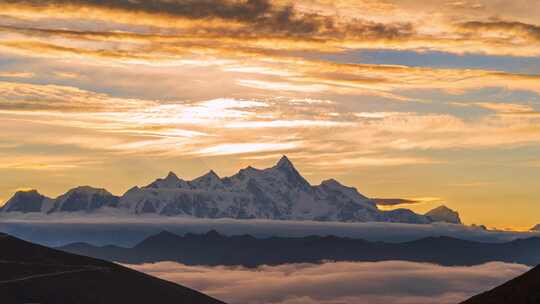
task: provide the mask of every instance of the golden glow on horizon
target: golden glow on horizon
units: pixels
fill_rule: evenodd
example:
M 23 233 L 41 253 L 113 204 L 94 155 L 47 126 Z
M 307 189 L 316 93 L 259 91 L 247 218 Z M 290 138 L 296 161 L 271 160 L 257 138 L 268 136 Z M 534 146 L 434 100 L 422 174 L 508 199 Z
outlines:
M 493 1 L 344 0 L 256 1 L 140 1 L 46 0 L 0 1 L 0 129 L 0 197 L 9 197 L 14 188 L 29 185 L 46 193 L 58 194 L 78 184 L 93 184 L 121 193 L 134 184 L 141 184 L 174 169 L 189 179 L 211 168 L 226 176 L 247 165 L 267 166 L 285 152 L 313 183 L 333 176 L 369 195 L 379 197 L 433 197 L 409 207 L 421 211 L 441 201 L 460 212 L 466 222 L 501 227 L 521 227 L 540 223 L 539 191 L 537 186 L 540 146 L 540 6 L 525 0 Z

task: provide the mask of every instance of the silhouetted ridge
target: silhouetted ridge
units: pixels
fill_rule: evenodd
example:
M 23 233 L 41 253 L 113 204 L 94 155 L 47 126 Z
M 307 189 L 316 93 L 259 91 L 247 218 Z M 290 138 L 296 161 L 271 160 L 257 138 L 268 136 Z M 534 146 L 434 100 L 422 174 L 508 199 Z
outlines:
M 495 261 L 536 265 L 540 263 L 540 238 L 533 238 L 503 243 L 485 243 L 463 240 L 446 236 L 425 238 L 409 242 L 397 243 L 372 242 L 360 239 L 355 239 L 333 236 L 313 236 L 293 238 L 280 237 L 258 238 L 249 235 L 235 236 L 225 236 L 214 230 L 201 234 L 186 233 L 183 237 L 169 232 L 161 232 L 144 240 L 132 248 L 81 246 L 68 245 L 60 248 L 70 252 L 126 263 L 141 263 L 165 261 L 175 261 L 190 265 L 239 265 L 247 267 L 255 267 L 261 265 L 277 265 L 287 263 L 317 263 L 325 260 L 342 261 L 375 261 L 398 260 L 433 263 L 450 266 L 464 266 L 477 265 Z
M 209 231 L 205 234 L 206 237 L 211 238 L 220 238 L 224 236 L 217 231 L 213 229 Z
M 528 272 L 500 286 L 476 296 L 475 296 L 461 304 L 536 304 L 540 303 L 540 266 L 538 266 Z
M 0 280 L 0 303 L 5 304 L 34 303 L 54 304 L 59 303 L 100 304 L 120 303 L 141 304 L 153 303 L 170 304 L 184 303 L 189 304 L 218 304 L 222 302 L 185 287 L 141 273 L 117 264 L 65 252 L 30 243 L 7 235 L 1 234 L 0 239 L 0 259 L 1 263 Z

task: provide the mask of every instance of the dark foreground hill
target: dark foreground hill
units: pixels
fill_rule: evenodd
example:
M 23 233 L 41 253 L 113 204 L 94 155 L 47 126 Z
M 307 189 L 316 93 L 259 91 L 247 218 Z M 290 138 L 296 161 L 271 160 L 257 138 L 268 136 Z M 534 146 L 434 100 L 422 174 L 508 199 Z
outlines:
M 399 260 L 435 263 L 449 266 L 482 264 L 487 262 L 496 261 L 536 265 L 540 263 L 540 238 L 532 238 L 503 243 L 481 243 L 446 237 L 433 237 L 402 243 L 371 242 L 359 239 L 342 238 L 333 236 L 313 236 L 301 238 L 290 238 L 276 237 L 260 239 L 248 235 L 238 236 L 224 236 L 213 230 L 203 235 L 189 234 L 181 236 L 167 232 L 163 232 L 147 238 L 132 248 L 126 248 L 114 246 L 97 247 L 83 243 L 75 243 L 58 248 L 70 252 L 118 262 L 134 264 L 164 261 L 175 261 L 189 265 L 240 265 L 248 267 L 255 267 L 261 265 L 276 265 L 286 263 L 314 263 L 326 260 L 341 261 L 374 261 Z
M 68 303 L 86 304 L 117 303 L 143 304 L 152 303 L 215 304 L 223 303 L 191 289 L 132 270 L 113 263 L 76 255 L 30 243 L 4 234 L 0 234 L 0 303 L 4 304 L 37 303 L 45 304 Z
M 540 266 L 494 289 L 476 296 L 462 303 L 463 304 L 536 304 L 540 303 Z

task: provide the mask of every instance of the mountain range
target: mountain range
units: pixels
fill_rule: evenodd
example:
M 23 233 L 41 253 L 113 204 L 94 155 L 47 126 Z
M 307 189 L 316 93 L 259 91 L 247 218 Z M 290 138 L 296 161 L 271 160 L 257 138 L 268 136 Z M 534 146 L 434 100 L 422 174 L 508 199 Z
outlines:
M 51 304 L 58 303 L 103 304 L 108 303 L 158 303 L 219 304 L 223 302 L 182 286 L 144 274 L 117 264 L 65 252 L 30 243 L 5 234 L 0 234 L 0 266 L 0 298 L 2 304 L 37 303 Z M 466 300 L 461 304 L 540 304 L 540 267 L 536 267 L 524 274 L 500 286 Z M 166 232 L 154 236 L 154 241 L 179 237 Z M 212 231 L 204 236 L 217 239 L 222 236 Z
M 94 304 L 125 303 L 136 304 L 158 303 L 213 304 L 225 304 L 220 301 L 188 288 L 135 271 L 117 264 L 96 259 L 72 254 L 30 243 L 5 234 L 0 234 L 0 303 L 5 304 L 36 303 L 50 304 L 63 303 Z
M 503 243 L 487 243 L 468 241 L 447 237 L 430 237 L 408 242 L 398 243 L 372 242 L 360 239 L 343 238 L 334 236 L 312 236 L 300 238 L 286 238 L 282 237 L 256 238 L 250 235 L 226 236 L 212 230 L 205 234 L 188 234 L 181 236 L 165 231 L 147 238 L 131 248 L 112 246 L 95 246 L 84 243 L 75 243 L 57 248 L 64 251 L 122 263 L 135 264 L 169 261 L 174 261 L 188 265 L 221 265 L 255 267 L 262 265 L 277 265 L 289 263 L 317 263 L 323 261 L 378 261 L 397 260 L 433 263 L 448 266 L 471 266 L 496 261 L 524 264 L 534 266 L 540 264 L 540 238 L 535 237 Z
M 333 179 L 325 180 L 319 185 L 312 186 L 300 174 L 288 158 L 284 155 L 275 166 L 265 169 L 246 167 L 233 176 L 221 178 L 213 171 L 190 181 L 181 179 L 171 172 L 164 178 L 158 179 L 144 187 L 133 187 L 121 196 L 116 196 L 104 189 L 99 189 L 86 186 L 74 188 L 54 199 L 46 197 L 35 190 L 18 192 L 5 204 L 0 212 L 4 214 L 17 213 L 35 213 L 50 214 L 71 212 L 102 213 L 113 210 L 135 215 L 154 214 L 168 216 L 178 216 L 204 218 L 263 219 L 356 222 L 394 222 L 424 224 L 441 221 L 459 224 L 461 221 L 457 213 L 443 206 L 424 215 L 405 209 L 397 209 L 388 211 L 380 210 L 375 201 L 361 194 L 354 188 L 345 186 Z

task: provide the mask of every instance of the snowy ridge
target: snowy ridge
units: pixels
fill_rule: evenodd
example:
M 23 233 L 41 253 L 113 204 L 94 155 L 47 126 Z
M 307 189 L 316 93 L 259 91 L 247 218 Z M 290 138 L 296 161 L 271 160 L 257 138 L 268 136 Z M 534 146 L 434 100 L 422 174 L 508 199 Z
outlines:
M 143 187 L 133 187 L 120 197 L 115 196 L 103 189 L 98 189 L 86 186 L 73 189 L 55 199 L 46 198 L 36 191 L 18 192 L 5 204 L 2 213 L 17 212 L 27 213 L 40 212 L 47 214 L 63 212 L 88 212 L 101 211 L 113 208 L 126 213 L 135 215 L 154 214 L 166 216 L 175 216 L 208 218 L 303 220 L 354 222 L 395 222 L 424 224 L 442 219 L 418 214 L 406 209 L 388 211 L 379 210 L 374 202 L 351 187 L 344 186 L 334 179 L 324 181 L 319 185 L 310 185 L 300 174 L 288 158 L 284 155 L 275 166 L 265 169 L 258 169 L 250 167 L 241 170 L 233 176 L 221 178 L 213 171 L 190 181 L 183 180 L 171 172 L 164 178 L 159 179 Z M 445 215 L 444 219 L 455 223 L 455 219 Z
M 445 222 L 457 224 L 461 224 L 462 223 L 458 212 L 454 211 L 443 205 L 432 210 L 425 214 L 433 221 L 436 222 Z

